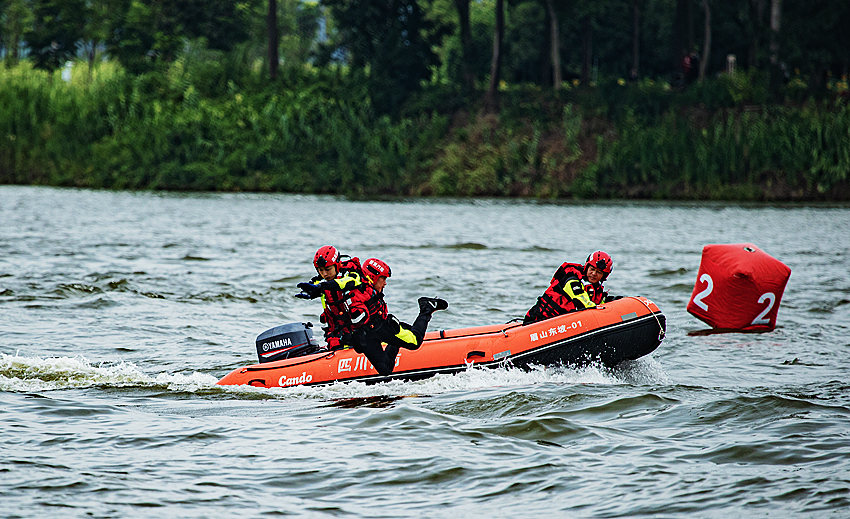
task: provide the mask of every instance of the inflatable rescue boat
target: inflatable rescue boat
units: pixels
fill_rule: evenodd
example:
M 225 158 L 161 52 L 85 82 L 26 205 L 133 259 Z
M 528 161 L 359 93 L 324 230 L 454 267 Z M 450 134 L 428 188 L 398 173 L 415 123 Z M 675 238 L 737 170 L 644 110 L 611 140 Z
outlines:
M 624 361 L 637 359 L 654 351 L 665 337 L 666 318 L 653 302 L 643 297 L 627 297 L 586 310 L 570 313 L 527 325 L 517 322 L 459 329 L 428 332 L 421 347 L 416 350 L 401 349 L 397 357 L 394 372 L 387 376 L 380 376 L 365 356 L 350 349 L 330 351 L 319 347 L 308 324 L 296 323 L 273 328 L 258 336 L 257 347 L 260 363 L 235 369 L 218 381 L 218 385 L 249 385 L 263 388 L 329 384 L 339 381 L 382 382 L 394 379 L 411 380 L 426 378 L 442 373 L 450 374 L 464 371 L 471 365 L 487 367 L 565 364 L 578 366 L 596 363 L 611 367 Z

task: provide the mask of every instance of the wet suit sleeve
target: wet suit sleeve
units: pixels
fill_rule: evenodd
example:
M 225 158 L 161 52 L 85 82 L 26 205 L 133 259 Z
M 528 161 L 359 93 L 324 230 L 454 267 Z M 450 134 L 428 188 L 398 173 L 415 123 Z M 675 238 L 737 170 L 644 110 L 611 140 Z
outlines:
M 303 283 L 298 285 L 304 291 L 309 293 L 318 290 L 321 295 L 322 299 L 323 308 L 327 308 L 327 299 L 326 294 L 330 293 L 331 299 L 338 299 L 333 295 L 351 290 L 362 285 L 359 276 L 354 273 L 346 273 L 346 275 L 330 280 L 323 280 L 317 277 L 312 279 L 311 282 L 316 288 L 312 289 L 306 286 L 302 287 Z
M 361 285 L 362 283 L 359 276 L 356 273 L 350 272 L 342 276 L 335 278 L 332 282 L 336 284 L 339 291 L 348 291 L 353 289 Z

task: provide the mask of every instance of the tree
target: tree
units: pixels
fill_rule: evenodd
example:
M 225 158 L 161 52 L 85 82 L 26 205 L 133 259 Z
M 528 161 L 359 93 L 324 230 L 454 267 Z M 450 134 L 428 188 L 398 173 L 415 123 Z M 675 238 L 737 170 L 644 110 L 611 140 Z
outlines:
M 765 0 L 750 0 L 748 13 L 750 22 L 748 29 L 750 29 L 751 33 L 748 51 L 748 58 L 747 62 L 749 66 L 757 68 L 759 66 L 761 59 L 760 53 L 763 46 L 763 30 L 761 29 L 765 11 Z
M 278 28 L 278 21 L 277 4 L 276 0 L 268 0 L 267 15 L 267 39 L 268 37 L 267 51 L 269 74 L 272 80 L 276 79 L 279 65 L 279 56 L 278 52 L 280 43 Z
M 319 19 L 323 17 L 321 8 L 318 4 L 296 0 L 277 0 L 278 9 L 280 48 L 279 57 L 283 65 L 289 67 L 296 67 L 302 65 L 310 59 L 316 44 L 319 26 Z
M 703 54 L 699 66 L 699 79 L 700 81 L 704 80 L 706 67 L 709 60 L 712 42 L 711 9 L 710 10 L 709 0 L 702 0 L 704 12 L 704 31 Z
M 453 0 L 458 14 L 458 27 L 461 46 L 461 72 L 462 90 L 465 95 L 470 95 L 474 89 L 474 77 L 471 64 L 472 54 L 472 41 L 470 23 L 470 0 Z
M 184 46 L 186 40 L 202 38 L 210 49 L 227 51 L 248 38 L 249 17 L 254 13 L 253 6 L 259 0 L 225 1 L 208 2 L 204 0 L 120 0 L 113 6 L 110 36 L 107 45 L 108 52 L 115 57 L 131 72 L 140 73 L 151 69 L 158 63 L 171 63 Z
M 632 0 L 632 61 L 629 73 L 630 79 L 635 79 L 639 76 L 640 60 L 640 0 Z
M 112 14 L 120 5 L 118 0 L 85 0 L 85 22 L 83 28 L 81 45 L 86 55 L 89 67 L 89 75 L 91 75 L 97 55 L 98 49 L 102 47 L 108 40 L 112 19 Z
M 50 71 L 60 68 L 67 61 L 73 58 L 76 52 L 76 44 L 82 38 L 85 21 L 85 5 L 83 0 L 35 0 L 33 4 L 33 24 L 31 28 L 25 35 L 25 40 L 36 67 Z
M 0 37 L 2 37 L 2 43 L 6 49 L 6 63 L 13 66 L 18 60 L 20 55 L 19 48 L 25 34 L 33 22 L 33 13 L 27 0 L 9 0 L 2 4 L 2 15 L 0 15 Z
M 431 67 L 437 65 L 437 57 L 433 50 L 442 36 L 442 28 L 434 26 L 426 17 L 417 0 L 324 0 L 324 4 L 329 7 L 339 32 L 336 42 L 331 42 L 332 46 L 346 53 L 353 68 L 365 75 L 372 106 L 380 113 L 398 115 L 405 101 L 421 87 L 421 82 L 430 78 Z
M 491 113 L 497 113 L 499 110 L 498 87 L 500 80 L 502 60 L 502 50 L 505 28 L 504 5 L 503 0 L 497 0 L 495 8 L 495 25 L 493 39 L 493 49 L 491 61 L 489 86 L 484 99 L 484 104 L 485 110 Z
M 546 6 L 549 19 L 550 28 L 550 53 L 552 65 L 552 78 L 554 90 L 561 89 L 562 79 L 560 49 L 560 40 L 558 16 L 554 6 L 554 0 L 546 0 Z
M 779 42 L 781 22 L 782 4 L 782 0 L 771 0 L 770 23 L 770 62 L 772 66 L 778 66 L 778 58 Z
M 582 33 L 581 50 L 581 79 L 582 83 L 586 85 L 590 83 L 593 54 L 593 17 L 587 12 L 581 19 L 581 29 Z
M 672 69 L 675 74 L 681 71 L 682 59 L 690 52 L 693 45 L 692 31 L 689 30 L 690 24 L 690 0 L 676 0 L 672 36 Z

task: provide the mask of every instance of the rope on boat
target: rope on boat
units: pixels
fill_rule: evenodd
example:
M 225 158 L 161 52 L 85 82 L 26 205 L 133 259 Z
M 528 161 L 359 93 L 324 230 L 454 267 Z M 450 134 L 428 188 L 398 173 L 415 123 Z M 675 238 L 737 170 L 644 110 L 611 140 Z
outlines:
M 644 306 L 645 306 L 650 313 L 655 319 L 659 327 L 660 332 L 659 335 L 659 340 L 663 340 L 665 338 L 666 334 L 665 330 L 660 321 L 656 313 L 641 299 L 635 296 L 625 296 L 635 300 L 639 302 Z

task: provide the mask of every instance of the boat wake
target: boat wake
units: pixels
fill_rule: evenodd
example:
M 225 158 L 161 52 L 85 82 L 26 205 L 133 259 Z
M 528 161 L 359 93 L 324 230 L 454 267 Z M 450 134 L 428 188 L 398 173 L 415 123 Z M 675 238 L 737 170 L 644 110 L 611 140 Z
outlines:
M 84 357 L 57 357 L 45 358 L 0 354 L 0 391 L 19 392 L 35 392 L 68 389 L 81 389 L 93 387 L 114 388 L 138 387 L 185 391 L 191 391 L 195 388 L 205 388 L 215 385 L 216 378 L 210 375 L 196 372 L 188 375 L 163 373 L 156 375 L 148 375 L 131 362 L 112 362 L 92 363 Z
M 418 381 L 406 381 L 395 380 L 378 384 L 367 384 L 359 382 L 340 382 L 323 386 L 304 386 L 267 388 L 247 386 L 218 386 L 216 376 L 201 372 L 148 374 L 131 362 L 106 362 L 94 363 L 83 357 L 57 357 L 43 358 L 4 354 L 0 353 L 0 391 L 28 393 L 59 390 L 97 388 L 133 388 L 161 390 L 170 393 L 196 393 L 211 394 L 238 399 L 304 399 L 335 400 L 342 399 L 420 396 L 501 387 L 517 387 L 535 385 L 563 385 L 586 384 L 609 385 L 625 384 L 636 385 L 666 383 L 667 377 L 659 363 L 650 357 L 624 363 L 614 369 L 593 365 L 580 368 L 561 366 L 533 366 L 528 370 L 508 366 L 496 369 L 471 366 L 466 370 L 455 374 L 445 374 Z

